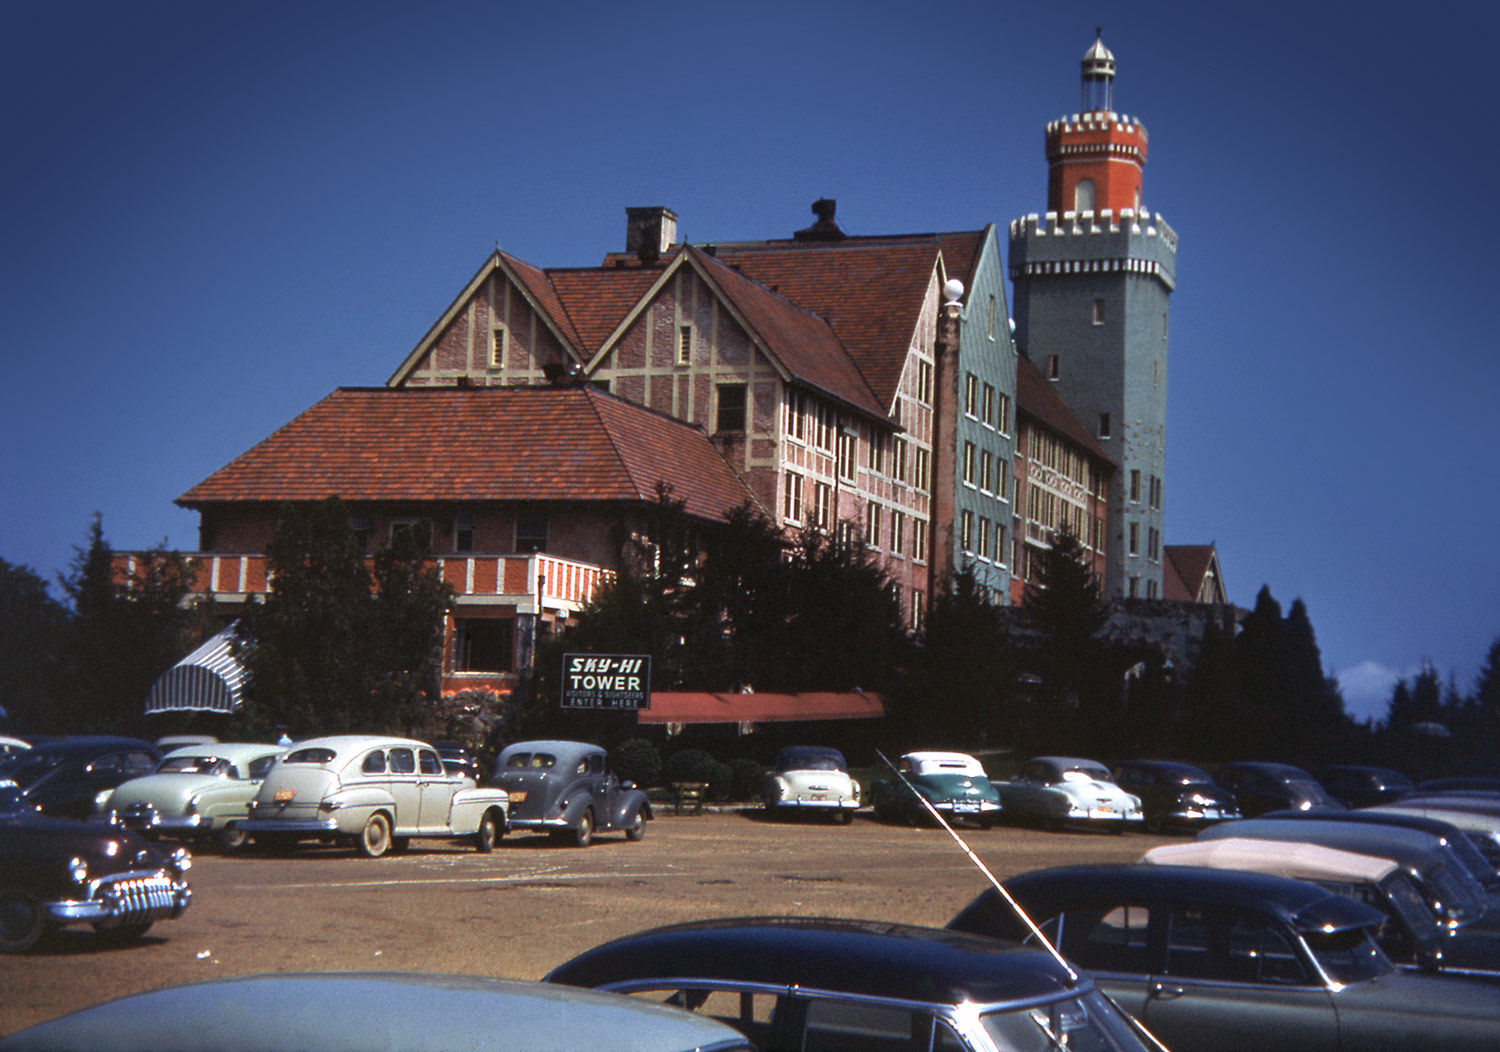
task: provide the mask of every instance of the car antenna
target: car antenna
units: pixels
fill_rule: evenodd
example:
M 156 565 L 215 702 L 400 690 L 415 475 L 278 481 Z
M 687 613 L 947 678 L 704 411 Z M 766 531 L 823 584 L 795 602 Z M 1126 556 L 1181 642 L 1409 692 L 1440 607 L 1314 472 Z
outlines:
M 876 755 L 895 772 L 899 779 L 959 846 L 1036 938 L 1066 971 L 1072 983 L 1077 983 L 1080 977 L 1072 965 L 1065 959 L 993 873 L 929 801 L 911 785 L 902 771 L 877 748 Z
M 1040 943 L 1065 970 L 1074 985 L 1080 980 L 1080 974 L 1062 955 L 998 879 L 942 815 L 910 782 L 902 771 L 877 748 L 876 755 L 895 773 L 897 777 L 959 846 Z M 1127 1012 L 1103 988 L 1097 991 L 1112 1003 L 1139 1033 L 1143 1035 L 1161 1052 L 1169 1052 L 1166 1046 L 1143 1023 Z

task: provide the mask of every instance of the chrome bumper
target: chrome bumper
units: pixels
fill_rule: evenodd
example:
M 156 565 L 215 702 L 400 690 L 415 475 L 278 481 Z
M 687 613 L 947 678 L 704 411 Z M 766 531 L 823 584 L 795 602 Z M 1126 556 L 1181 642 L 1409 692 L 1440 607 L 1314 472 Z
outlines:
M 259 833 L 298 833 L 310 836 L 320 836 L 340 831 L 337 820 L 333 818 L 324 819 L 247 819 L 239 822 L 236 828 L 253 835 Z
M 59 924 L 86 922 L 106 930 L 126 924 L 176 918 L 184 912 L 191 900 L 191 892 L 186 881 L 163 874 L 130 872 L 101 879 L 90 883 L 88 898 L 47 902 L 43 907 L 49 918 Z
M 776 806 L 782 807 L 822 809 L 846 809 L 857 810 L 860 805 L 858 800 L 850 799 L 828 799 L 820 800 L 783 797 L 776 802 Z

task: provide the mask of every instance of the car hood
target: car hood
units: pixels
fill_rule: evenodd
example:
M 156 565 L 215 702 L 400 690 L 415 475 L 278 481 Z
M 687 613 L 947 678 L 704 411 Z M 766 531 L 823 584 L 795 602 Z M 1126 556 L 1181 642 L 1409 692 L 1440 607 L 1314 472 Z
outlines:
M 1452 1036 L 1454 1049 L 1493 1048 L 1496 1018 L 1500 1018 L 1500 985 L 1486 979 L 1423 974 L 1397 970 L 1370 980 L 1353 983 L 1332 993 L 1339 1020 L 1342 1043 L 1355 1048 L 1367 1043 L 1380 1047 L 1399 1047 L 1392 1039 L 1392 1028 L 1407 1028 L 1419 1046 L 1428 1043 L 1423 1036 L 1429 1033 L 1435 1019 L 1441 1019 L 1443 1032 Z
M 114 865 L 123 868 L 134 866 L 156 867 L 164 863 L 165 855 L 134 834 L 110 825 L 56 818 L 22 816 L 0 817 L 0 856 L 9 862 L 51 864 L 60 858 L 77 857 L 90 861 L 113 860 Z

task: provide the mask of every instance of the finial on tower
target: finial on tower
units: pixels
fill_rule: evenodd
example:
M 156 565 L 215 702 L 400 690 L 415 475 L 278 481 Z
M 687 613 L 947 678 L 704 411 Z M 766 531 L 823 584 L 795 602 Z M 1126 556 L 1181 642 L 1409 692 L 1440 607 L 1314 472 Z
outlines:
M 1081 63 L 1082 73 L 1082 112 L 1111 112 L 1113 108 L 1112 94 L 1115 69 L 1115 59 L 1112 53 L 1102 42 L 1102 27 L 1096 27 L 1096 41 L 1086 53 Z

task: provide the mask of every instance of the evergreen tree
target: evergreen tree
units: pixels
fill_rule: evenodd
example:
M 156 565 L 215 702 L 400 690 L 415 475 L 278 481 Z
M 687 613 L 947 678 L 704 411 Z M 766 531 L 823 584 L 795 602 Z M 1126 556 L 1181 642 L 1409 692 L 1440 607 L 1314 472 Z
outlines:
M 0 699 L 6 714 L 0 725 L 27 732 L 44 732 L 65 729 L 53 721 L 53 714 L 66 689 L 64 656 L 67 647 L 68 611 L 48 593 L 46 582 L 30 568 L 0 560 Z
M 1480 671 L 1475 684 L 1473 702 L 1477 711 L 1476 720 L 1480 735 L 1479 748 L 1493 756 L 1500 753 L 1500 636 L 1491 643 L 1485 662 Z
M 1006 709 L 1009 690 L 1019 670 L 1016 654 L 1002 627 L 1002 610 L 986 597 L 970 563 L 965 563 L 938 594 L 907 686 L 899 696 L 902 703 L 893 732 L 912 746 L 969 749 L 992 740 L 1014 740 L 1020 728 Z
M 1089 566 L 1086 552 L 1070 529 L 1055 532 L 1050 548 L 1041 555 L 1036 577 L 1026 583 L 1022 606 L 1026 621 L 1038 637 L 1038 671 L 1042 678 L 1045 701 L 1057 712 L 1079 709 L 1089 718 L 1099 719 L 1110 702 L 1103 666 L 1104 649 L 1100 637 L 1107 615 L 1095 576 Z

